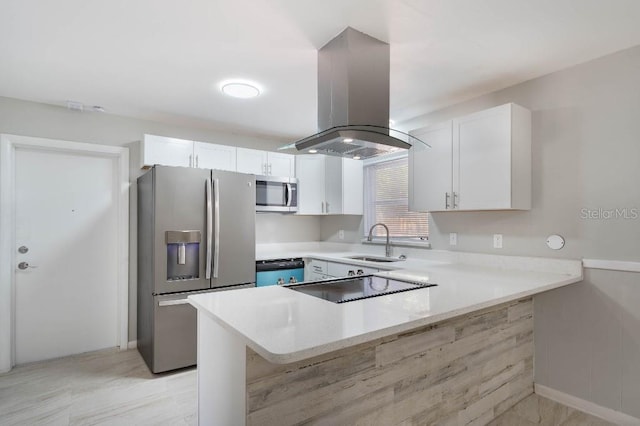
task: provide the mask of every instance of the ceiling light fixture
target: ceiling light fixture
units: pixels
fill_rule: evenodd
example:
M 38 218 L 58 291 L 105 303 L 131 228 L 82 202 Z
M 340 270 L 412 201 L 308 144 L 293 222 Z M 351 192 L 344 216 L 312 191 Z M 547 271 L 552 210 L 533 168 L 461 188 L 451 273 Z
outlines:
M 318 152 L 316 149 L 310 149 L 308 152 L 312 154 L 314 154 Z
M 226 81 L 221 84 L 221 91 L 225 94 L 229 96 L 242 99 L 246 99 L 253 98 L 259 96 L 261 92 L 259 88 L 253 83 L 242 81 Z
M 353 142 L 353 139 L 351 138 L 344 138 L 343 141 L 344 142 L 346 143 Z
M 361 157 L 357 155 L 352 158 L 355 160 L 360 160 L 361 158 Z

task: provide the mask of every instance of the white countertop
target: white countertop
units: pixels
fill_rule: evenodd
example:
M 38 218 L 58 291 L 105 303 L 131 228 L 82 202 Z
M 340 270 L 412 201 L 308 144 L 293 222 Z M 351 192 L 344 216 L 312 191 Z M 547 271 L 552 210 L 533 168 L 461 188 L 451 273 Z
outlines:
M 583 280 L 579 261 L 532 258 L 515 258 L 515 268 L 510 270 L 505 266 L 508 261 L 493 260 L 491 267 L 476 264 L 450 263 L 442 261 L 415 259 L 383 265 L 366 262 L 348 262 L 365 266 L 403 268 L 376 274 L 404 280 L 438 283 L 437 287 L 426 288 L 340 304 L 330 302 L 279 286 L 242 289 L 189 296 L 190 303 L 226 329 L 240 337 L 247 345 L 263 357 L 273 363 L 289 363 L 330 352 L 389 335 L 410 330 L 481 309 L 529 296 Z M 325 253 L 312 256 L 308 253 L 297 257 L 305 256 L 338 260 L 346 253 Z M 523 269 L 520 264 L 524 263 L 540 267 L 547 265 L 552 272 L 537 272 Z

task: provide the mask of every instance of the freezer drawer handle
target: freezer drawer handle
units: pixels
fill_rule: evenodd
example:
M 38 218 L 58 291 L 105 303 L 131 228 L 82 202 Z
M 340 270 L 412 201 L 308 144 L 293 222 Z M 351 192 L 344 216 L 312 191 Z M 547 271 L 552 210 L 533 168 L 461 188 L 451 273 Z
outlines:
M 184 299 L 168 300 L 164 301 L 160 301 L 158 302 L 158 306 L 162 307 L 166 306 L 170 306 L 179 305 L 189 304 L 188 300 L 186 298 Z

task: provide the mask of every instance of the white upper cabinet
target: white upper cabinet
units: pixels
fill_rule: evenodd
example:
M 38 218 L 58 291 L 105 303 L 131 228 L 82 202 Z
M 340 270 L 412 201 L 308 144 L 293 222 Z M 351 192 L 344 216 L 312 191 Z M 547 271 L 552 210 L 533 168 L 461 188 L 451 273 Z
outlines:
M 364 195 L 364 187 L 363 162 L 359 160 L 355 160 L 342 157 L 342 214 L 363 215 Z
M 150 167 L 154 165 L 193 167 L 233 171 L 236 171 L 236 147 L 230 146 L 206 143 L 152 135 L 144 135 L 144 139 L 141 143 L 141 167 Z
M 267 159 L 268 169 L 269 175 L 275 176 L 288 177 L 295 177 L 295 156 L 290 154 L 267 152 Z
M 236 147 L 223 145 L 213 144 L 198 142 L 194 142 L 193 146 L 194 162 L 194 167 L 231 171 L 236 171 Z
M 324 214 L 325 192 L 325 157 L 321 155 L 298 155 L 296 159 L 296 177 L 298 180 L 298 214 L 311 215 L 315 215 Z
M 193 142 L 191 141 L 152 135 L 145 135 L 141 143 L 141 167 L 150 167 L 157 164 L 159 165 L 191 167 L 193 158 Z
M 416 137 L 429 144 L 431 148 L 424 147 L 419 144 L 414 145 L 409 154 L 409 209 L 413 211 L 435 211 L 448 209 L 451 202 L 449 198 L 452 190 L 452 154 L 453 144 L 452 121 L 442 123 L 421 129 L 411 133 Z
M 531 112 L 515 103 L 500 106 L 417 130 L 410 133 L 430 144 L 431 148 L 419 149 L 413 147 L 410 151 L 410 209 L 416 211 L 483 210 L 527 210 L 531 208 Z
M 321 215 L 344 214 L 363 215 L 363 166 L 361 161 L 344 158 L 319 155 L 297 155 L 296 160 L 296 176 L 298 180 L 298 214 Z
M 243 148 L 237 148 L 237 172 L 259 175 L 267 175 L 267 152 L 265 151 Z
M 295 157 L 290 154 L 275 153 L 266 151 L 242 148 L 237 148 L 237 172 L 248 173 L 257 175 L 287 177 L 293 177 L 295 169 Z

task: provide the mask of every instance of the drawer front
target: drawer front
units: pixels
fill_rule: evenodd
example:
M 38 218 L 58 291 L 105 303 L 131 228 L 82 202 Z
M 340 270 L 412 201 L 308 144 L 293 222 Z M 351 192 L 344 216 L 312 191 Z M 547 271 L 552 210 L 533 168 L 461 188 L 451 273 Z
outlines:
M 350 265 L 346 264 L 329 262 L 327 266 L 327 274 L 331 276 L 338 277 L 344 277 L 356 275 L 365 275 L 372 274 L 379 271 L 378 269 L 365 267 L 356 265 Z
M 305 265 L 308 269 L 310 273 L 325 274 L 327 274 L 327 261 L 320 260 L 314 259 L 308 259 L 305 263 Z

